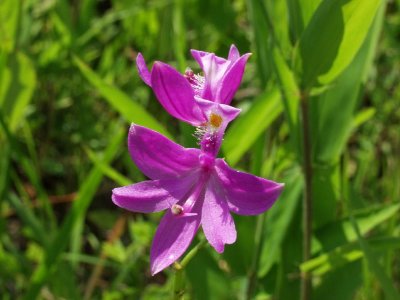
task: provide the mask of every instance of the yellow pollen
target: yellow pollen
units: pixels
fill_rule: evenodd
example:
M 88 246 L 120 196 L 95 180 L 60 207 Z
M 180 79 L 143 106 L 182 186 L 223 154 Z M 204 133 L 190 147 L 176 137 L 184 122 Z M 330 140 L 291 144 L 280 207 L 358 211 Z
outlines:
M 223 120 L 221 116 L 217 114 L 212 113 L 210 116 L 209 121 L 209 122 L 212 126 L 216 128 L 220 127 L 221 124 Z

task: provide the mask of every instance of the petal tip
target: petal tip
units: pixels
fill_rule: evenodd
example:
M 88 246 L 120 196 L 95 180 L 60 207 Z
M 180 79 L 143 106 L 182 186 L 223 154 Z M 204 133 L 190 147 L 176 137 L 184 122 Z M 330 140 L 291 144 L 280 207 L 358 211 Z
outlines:
M 277 183 L 277 190 L 279 190 L 279 192 L 283 192 L 282 191 L 285 186 L 285 183 Z
M 116 195 L 116 190 L 119 188 L 115 188 L 112 190 L 112 194 L 111 199 L 114 205 L 118 206 L 117 207 L 126 209 L 127 208 L 123 207 L 118 199 L 118 197 Z
M 144 59 L 142 53 L 140 52 L 139 51 L 136 57 L 136 61 L 139 60 Z
M 135 123 L 131 123 L 131 125 L 129 129 L 129 136 L 137 134 L 136 133 L 137 129 L 137 125 Z
M 118 204 L 114 193 L 115 189 L 114 190 L 113 188 L 112 193 L 111 199 L 113 203 L 117 206 L 120 206 Z
M 154 276 L 162 271 L 171 265 L 175 262 L 174 260 L 166 261 L 159 260 L 157 261 L 152 261 L 151 259 L 150 267 L 151 275 Z
M 155 276 L 157 274 L 162 271 L 162 269 L 154 267 L 155 266 L 151 266 L 151 271 L 150 269 L 151 273 L 151 276 Z
M 166 67 L 167 65 L 168 67 L 168 65 L 160 61 L 155 61 L 153 64 L 152 70 L 155 70 Z
M 224 245 L 221 246 L 217 247 L 215 247 L 215 249 L 216 251 L 221 254 L 224 252 Z

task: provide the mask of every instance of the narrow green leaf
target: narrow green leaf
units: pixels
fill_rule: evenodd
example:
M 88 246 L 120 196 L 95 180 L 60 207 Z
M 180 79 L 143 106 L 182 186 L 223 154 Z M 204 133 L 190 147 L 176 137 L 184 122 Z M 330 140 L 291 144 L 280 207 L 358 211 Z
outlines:
M 377 43 L 380 30 L 382 26 L 384 7 L 382 6 L 366 39 L 360 50 L 353 61 L 348 67 L 337 79 L 334 85 L 324 93 L 316 98 L 312 98 L 311 104 L 313 136 L 316 138 L 314 143 L 315 163 L 320 163 L 329 164 L 333 161 L 337 161 L 345 146 L 352 131 L 352 125 L 353 119 L 360 95 L 361 89 L 365 82 L 366 76 L 369 72 L 371 66 Z
M 348 65 L 352 61 L 362 44 L 374 19 L 376 13 L 381 3 L 381 0 L 324 0 L 317 9 L 305 30 L 300 40 L 296 55 L 296 64 L 301 75 L 302 87 L 308 89 L 312 87 L 317 81 L 321 84 L 327 84 L 337 77 Z
M 73 60 L 75 64 L 86 78 L 98 91 L 108 102 L 114 109 L 116 109 L 127 122 L 133 122 L 146 127 L 150 128 L 159 132 L 170 138 L 170 135 L 163 125 L 162 125 L 140 105 L 131 99 L 125 93 L 113 86 L 105 82 L 92 70 L 76 56 L 74 56 Z
M 283 108 L 282 109 L 281 99 L 279 91 L 275 88 L 270 91 L 265 92 L 255 99 L 250 109 L 245 113 L 239 116 L 229 129 L 224 139 L 224 142 L 222 148 L 227 160 L 230 164 L 235 165 L 241 158 L 244 154 L 253 144 L 256 140 L 272 123 L 281 113 Z
M 253 41 L 255 48 L 257 66 L 257 70 L 261 81 L 262 87 L 264 88 L 270 78 L 271 74 L 271 58 L 269 54 L 269 50 L 271 45 L 271 35 L 273 34 L 269 29 L 269 19 L 266 10 L 265 5 L 263 1 L 253 0 L 248 0 L 247 4 L 249 15 L 249 21 L 251 22 L 254 35 Z
M 320 276 L 351 262 L 355 261 L 364 257 L 364 253 L 360 247 L 358 243 L 353 242 L 336 248 L 331 251 L 322 254 L 301 264 L 300 267 L 301 271 L 310 272 L 314 275 Z M 385 251 L 400 248 L 400 238 L 388 237 L 380 237 L 366 240 L 370 248 L 377 251 Z
M 32 231 L 36 239 L 40 243 L 45 246 L 49 244 L 48 236 L 46 233 L 46 231 L 36 216 L 32 212 L 32 210 L 26 207 L 18 197 L 14 193 L 10 193 L 6 196 L 8 201 L 14 209 L 16 213 L 19 217 Z
M 361 248 L 365 256 L 367 263 L 368 267 L 374 274 L 378 280 L 382 288 L 382 289 L 386 296 L 386 299 L 393 300 L 399 299 L 400 295 L 394 287 L 388 275 L 386 274 L 384 269 L 379 262 L 378 258 L 365 240 L 362 235 L 359 227 L 354 217 L 352 216 L 350 217 L 353 227 L 354 231 L 357 236 L 358 241 Z
M 301 36 L 305 27 L 306 27 L 314 13 L 319 4 L 320 4 L 321 0 L 286 0 L 289 14 L 289 26 L 291 34 L 293 44 L 296 44 L 297 41 Z
M 232 295 L 231 283 L 227 277 L 218 267 L 215 261 L 210 255 L 207 251 L 203 250 L 198 253 L 195 259 L 193 259 L 187 267 L 187 276 L 198 299 L 222 299 L 228 295 Z
M 18 24 L 18 16 L 21 4 L 22 3 L 18 1 L 8 0 L 2 0 L 0 3 L 0 39 L 2 42 L 0 45 L 0 52 L 11 52 L 14 48 L 16 41 L 16 36 Z
M 364 109 L 363 110 L 357 113 L 353 119 L 352 124 L 351 126 L 354 131 L 356 129 L 364 123 L 371 119 L 375 114 L 376 113 L 376 109 L 372 107 Z
M 260 261 L 258 273 L 259 278 L 265 276 L 270 270 L 274 263 L 278 260 L 283 241 L 288 232 L 288 228 L 298 207 L 300 196 L 303 189 L 303 180 L 300 172 L 297 171 L 290 176 L 285 184 L 285 187 L 281 196 L 267 214 L 267 219 L 264 232 L 265 233 L 263 251 Z
M 174 35 L 173 36 L 174 40 L 172 44 L 174 48 L 175 56 L 178 62 L 179 69 L 182 73 L 184 71 L 187 65 L 186 64 L 185 54 L 186 52 L 186 38 L 185 34 L 186 34 L 184 18 L 184 8 L 185 2 L 181 0 L 174 0 L 173 14 L 172 19 Z
M 275 70 L 281 90 L 283 97 L 283 101 L 284 109 L 289 126 L 292 145 L 293 148 L 298 155 L 301 153 L 300 149 L 300 145 L 299 112 L 299 108 L 300 92 L 296 82 L 295 77 L 293 73 L 287 64 L 278 48 L 274 47 L 273 51 L 274 63 Z
M 335 220 L 336 213 L 336 209 L 340 195 L 340 172 L 339 164 L 335 163 L 328 165 L 315 164 L 313 170 L 312 190 L 314 202 L 313 205 L 313 221 L 317 227 L 320 227 Z
M 5 193 L 9 177 L 10 158 L 11 154 L 11 147 L 9 142 L 5 140 L 2 135 L 2 131 L 0 131 L 0 142 L 2 143 L 2 147 L 0 149 L 0 206 Z
M 28 105 L 32 97 L 36 84 L 36 74 L 32 63 L 28 57 L 21 52 L 16 52 L 16 53 L 9 55 L 7 63 L 1 75 L 0 90 L 0 105 L 2 106 L 3 116 L 7 116 L 10 131 L 14 132 L 18 126 L 23 121 L 27 105 Z
M 85 216 L 85 213 L 102 179 L 102 172 L 99 167 L 95 166 L 91 171 L 80 188 L 77 196 L 70 211 L 66 217 L 55 239 L 51 243 L 51 244 L 46 250 L 44 261 L 37 267 L 33 275 L 32 274 L 30 285 L 23 299 L 36 299 L 42 287 L 56 266 L 62 252 L 67 246 L 75 223 L 76 223 Z M 120 148 L 121 144 L 125 138 L 126 133 L 120 130 L 111 141 L 105 152 L 103 160 L 106 164 L 113 160 L 114 157 Z
M 357 236 L 354 231 L 351 221 L 347 218 L 342 220 L 333 222 L 321 228 L 316 231 L 316 236 L 322 246 L 326 251 L 347 243 L 356 240 Z M 354 216 L 362 236 L 397 213 L 400 208 L 400 204 L 396 203 L 391 205 L 383 205 L 366 210 L 355 212 Z M 321 246 L 315 244 L 312 250 L 313 254 L 321 249 Z
M 128 178 L 123 175 L 109 165 L 104 163 L 101 159 L 98 158 L 94 152 L 89 149 L 86 149 L 86 153 L 88 154 L 89 158 L 93 163 L 93 164 L 101 169 L 104 175 L 115 181 L 117 183 L 122 186 L 128 185 L 132 184 L 132 181 Z
M 302 12 L 302 8 L 300 4 L 300 0 L 286 0 L 288 8 L 289 18 L 289 25 L 292 43 L 292 44 L 296 44 L 297 41 L 301 35 L 303 31 L 305 26 L 303 17 Z

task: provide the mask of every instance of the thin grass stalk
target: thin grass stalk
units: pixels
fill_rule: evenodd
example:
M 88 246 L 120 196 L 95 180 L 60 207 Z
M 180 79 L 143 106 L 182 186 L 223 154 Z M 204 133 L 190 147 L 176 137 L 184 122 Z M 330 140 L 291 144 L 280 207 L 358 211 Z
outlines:
M 311 140 L 309 124 L 309 97 L 308 93 L 303 93 L 301 99 L 302 128 L 303 130 L 303 170 L 305 182 L 303 205 L 303 261 L 309 260 L 311 255 L 312 218 L 312 157 Z M 306 300 L 310 299 L 311 291 L 311 281 L 308 272 L 302 272 L 301 281 L 301 299 Z

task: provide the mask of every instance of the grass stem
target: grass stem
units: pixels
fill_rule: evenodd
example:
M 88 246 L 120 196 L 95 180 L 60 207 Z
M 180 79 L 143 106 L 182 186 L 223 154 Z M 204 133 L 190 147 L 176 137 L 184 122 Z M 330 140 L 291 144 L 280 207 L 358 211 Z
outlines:
M 309 260 L 311 253 L 312 220 L 312 163 L 311 159 L 312 157 L 311 140 L 309 124 L 309 109 L 308 102 L 309 100 L 308 93 L 304 93 L 301 98 L 302 130 L 303 128 L 303 169 L 305 181 L 305 185 L 303 203 L 303 261 Z M 311 291 L 311 280 L 307 272 L 302 272 L 301 289 L 301 299 L 306 300 L 310 299 Z

